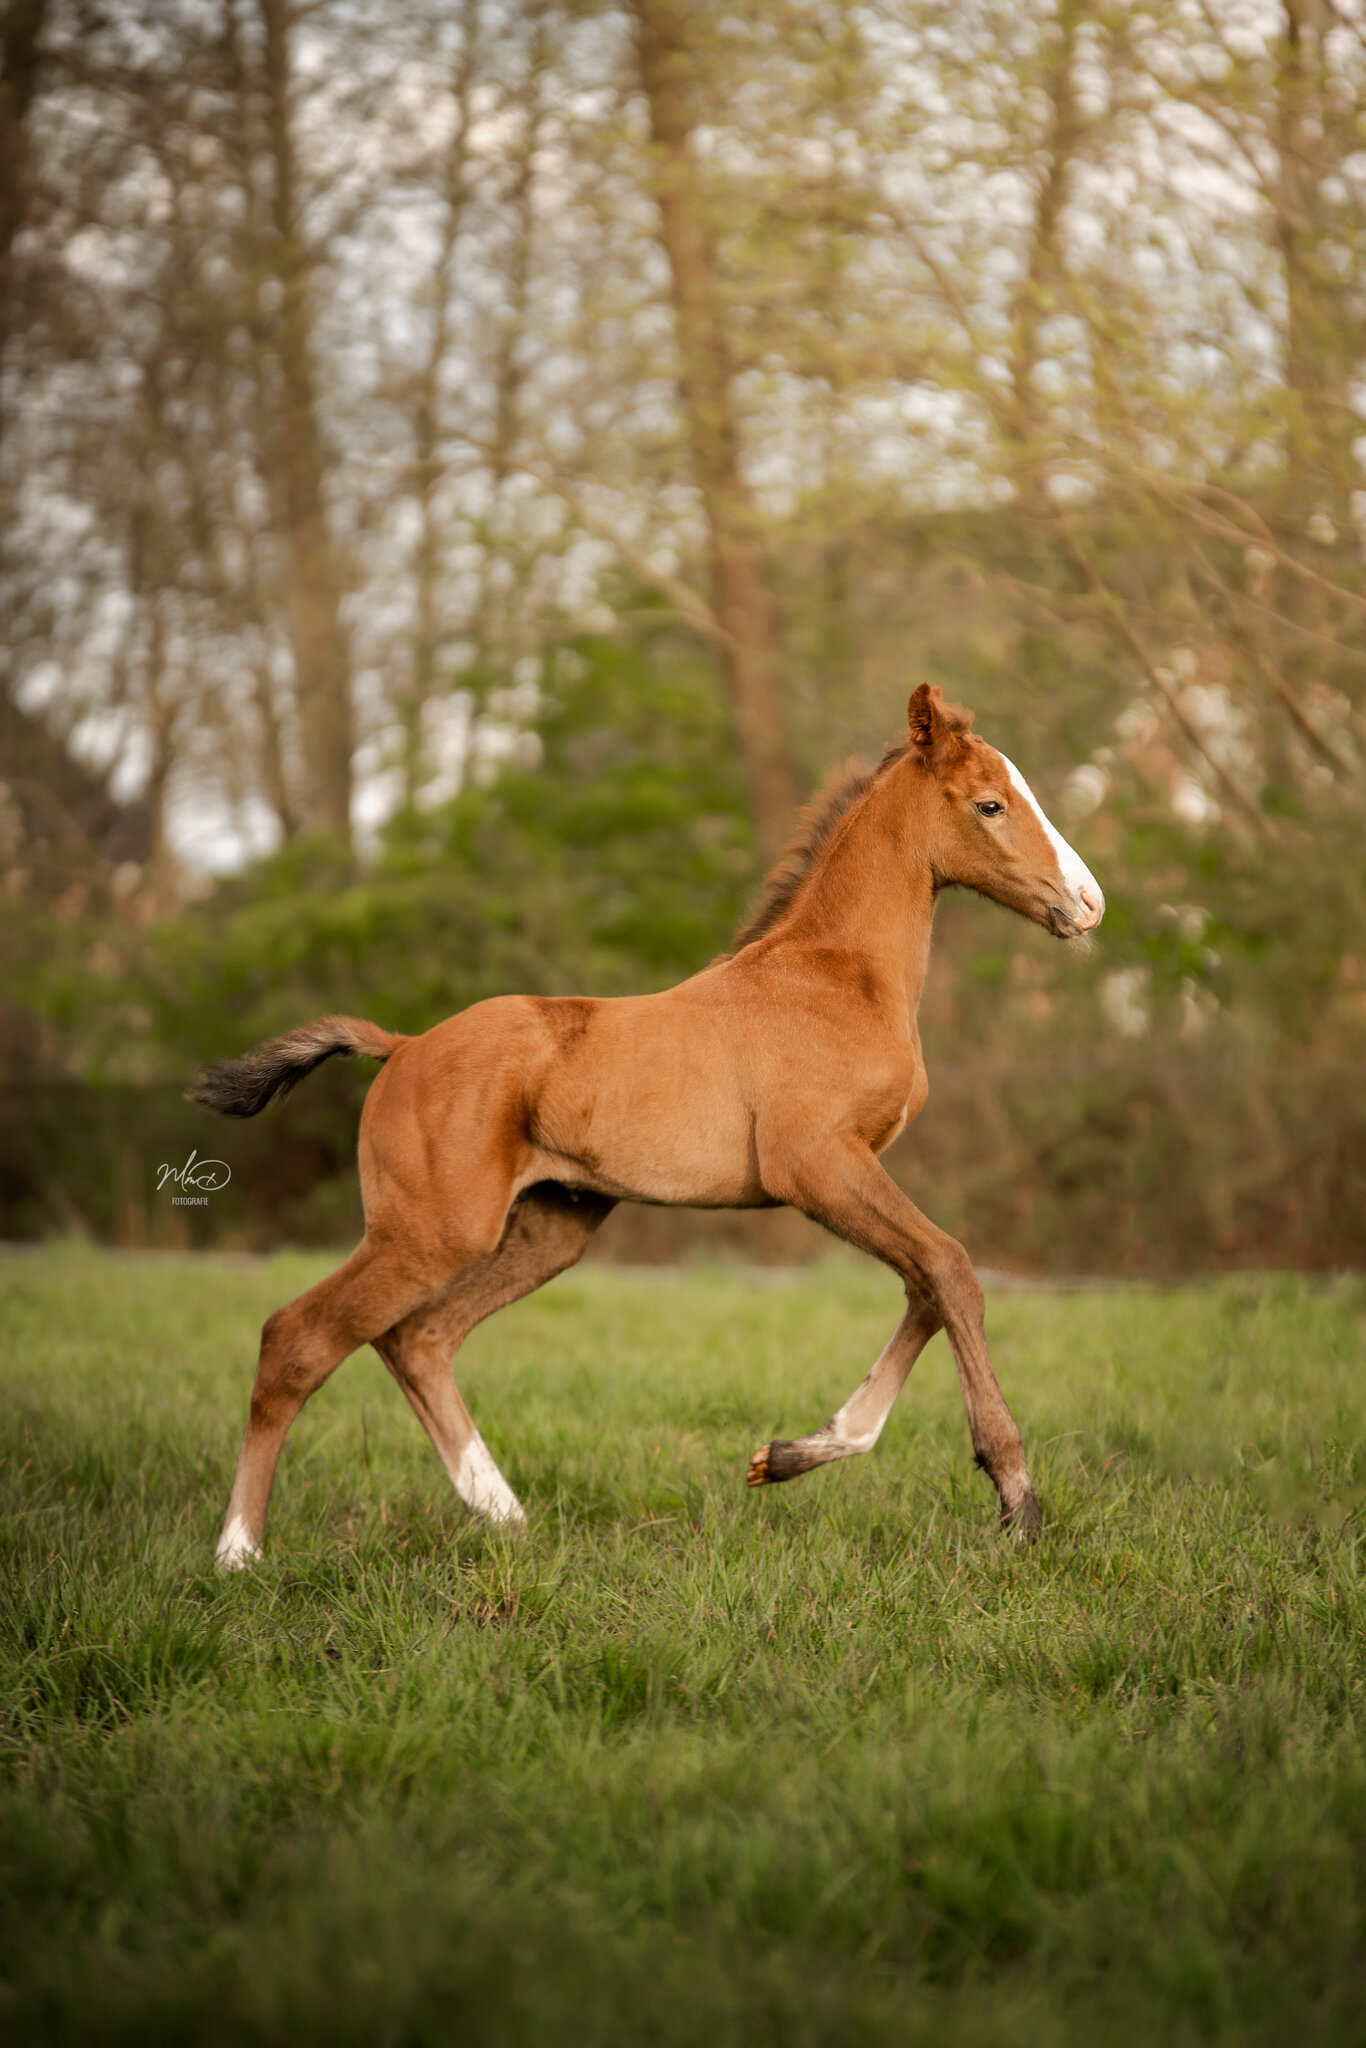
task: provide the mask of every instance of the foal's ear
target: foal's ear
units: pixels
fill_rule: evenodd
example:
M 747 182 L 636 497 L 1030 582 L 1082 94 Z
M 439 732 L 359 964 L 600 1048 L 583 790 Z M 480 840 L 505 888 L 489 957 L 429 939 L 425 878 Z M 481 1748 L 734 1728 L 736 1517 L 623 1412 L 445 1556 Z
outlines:
M 912 694 L 908 703 L 908 741 L 928 762 L 949 734 L 963 730 L 966 722 L 962 714 L 947 706 L 939 687 L 923 683 Z

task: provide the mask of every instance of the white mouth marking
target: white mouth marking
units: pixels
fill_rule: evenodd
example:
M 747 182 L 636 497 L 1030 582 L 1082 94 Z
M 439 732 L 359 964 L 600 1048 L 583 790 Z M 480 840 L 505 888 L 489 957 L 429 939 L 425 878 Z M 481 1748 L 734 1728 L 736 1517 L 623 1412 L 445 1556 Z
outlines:
M 1029 785 L 1016 766 L 1001 753 L 1012 785 L 1031 807 L 1043 829 L 1055 853 L 1064 885 L 1080 903 L 1084 893 L 1098 910 L 1091 923 L 1097 923 L 1104 908 L 1104 896 L 1089 868 L 1047 817 Z

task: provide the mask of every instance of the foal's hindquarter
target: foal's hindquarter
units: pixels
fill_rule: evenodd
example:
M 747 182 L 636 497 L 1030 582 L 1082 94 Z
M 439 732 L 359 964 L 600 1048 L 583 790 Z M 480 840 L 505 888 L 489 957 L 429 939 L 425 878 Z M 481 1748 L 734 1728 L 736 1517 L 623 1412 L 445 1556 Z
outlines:
M 922 1214 L 880 1166 L 877 1155 L 920 1109 L 927 1093 L 916 1022 L 938 885 L 933 837 L 944 791 L 911 749 L 848 807 L 789 905 L 755 941 L 664 995 L 610 1000 L 499 997 L 397 1046 L 371 1090 L 361 1122 L 360 1164 L 367 1236 L 342 1268 L 266 1323 L 245 1443 L 218 1550 L 224 1564 L 258 1554 L 278 1452 L 298 1408 L 352 1349 L 372 1341 L 408 1398 L 466 1506 L 494 1521 L 520 1526 L 524 1512 L 481 1439 L 451 1377 L 451 1356 L 475 1324 L 573 1264 L 617 1198 L 700 1206 L 792 1205 L 895 1270 L 904 1284 L 908 1309 L 873 1369 L 836 1414 L 811 1436 L 761 1446 L 748 1469 L 751 1486 L 791 1479 L 823 1463 L 871 1449 L 920 1350 L 942 1326 L 953 1349 L 977 1459 L 997 1487 L 1004 1522 L 1026 1535 L 1041 1522 L 1017 1427 L 998 1386 L 985 1341 L 983 1296 L 965 1250 Z M 1037 862 L 1054 860 L 1043 831 L 1024 823 Z M 1016 907 L 1044 921 L 1022 883 Z

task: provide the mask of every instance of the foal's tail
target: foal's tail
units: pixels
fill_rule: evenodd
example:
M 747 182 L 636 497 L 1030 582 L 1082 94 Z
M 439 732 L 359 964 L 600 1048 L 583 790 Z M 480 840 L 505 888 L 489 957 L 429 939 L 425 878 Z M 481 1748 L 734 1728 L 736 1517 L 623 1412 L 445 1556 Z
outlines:
M 333 1055 L 362 1056 L 384 1061 L 407 1039 L 405 1034 L 389 1032 L 369 1021 L 333 1015 L 299 1027 L 237 1059 L 206 1066 L 184 1099 L 227 1116 L 242 1118 L 255 1116 L 278 1096 L 286 1095 L 307 1075 Z

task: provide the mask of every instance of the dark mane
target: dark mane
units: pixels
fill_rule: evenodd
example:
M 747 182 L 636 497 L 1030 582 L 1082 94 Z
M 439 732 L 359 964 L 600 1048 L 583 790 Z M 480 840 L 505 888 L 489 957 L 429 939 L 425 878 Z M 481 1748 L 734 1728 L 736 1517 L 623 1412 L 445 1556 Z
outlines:
M 878 777 L 907 754 L 907 744 L 889 744 L 877 766 L 853 758 L 832 773 L 799 814 L 799 826 L 795 836 L 765 878 L 759 902 L 736 930 L 727 958 L 770 931 L 791 905 L 799 890 L 827 846 L 839 822 Z

